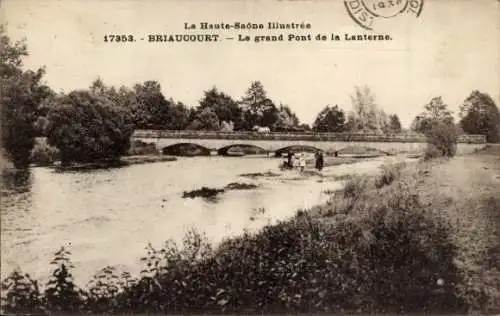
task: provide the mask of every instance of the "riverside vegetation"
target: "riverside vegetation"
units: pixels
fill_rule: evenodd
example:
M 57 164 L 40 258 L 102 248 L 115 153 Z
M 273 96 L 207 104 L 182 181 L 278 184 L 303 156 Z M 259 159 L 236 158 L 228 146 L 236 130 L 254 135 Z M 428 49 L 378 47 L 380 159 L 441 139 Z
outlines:
M 386 166 L 378 177 L 352 177 L 346 181 L 343 192 L 332 196 L 330 202 L 307 211 L 299 211 L 295 217 L 264 228 L 259 232 L 225 240 L 217 247 L 212 247 L 204 235 L 193 231 L 186 235 L 181 246 L 169 241 L 159 249 L 147 244 L 142 273 L 136 277 L 125 272 L 119 273 L 112 267 L 105 267 L 84 287 L 78 287 L 72 280 L 70 254 L 65 248 L 55 254 L 53 276 L 43 289 L 29 276 L 17 271 L 3 282 L 2 309 L 9 313 L 38 313 L 61 312 L 118 313 L 123 312 L 146 313 L 160 312 L 183 313 L 210 312 L 214 313 L 329 312 L 394 312 L 429 311 L 464 312 L 468 310 L 493 311 L 500 307 L 500 268 L 494 259 L 499 255 L 499 207 L 500 171 L 500 147 L 490 147 L 469 156 L 423 160 L 417 163 Z M 465 166 L 476 168 L 459 181 L 457 170 Z M 436 186 L 449 188 L 439 194 Z
M 454 158 L 458 129 L 441 97 L 435 97 L 425 106 L 426 112 L 415 118 L 411 129 L 428 135 L 429 143 L 424 160 L 416 164 L 387 167 L 379 178 L 354 177 L 346 181 L 343 193 L 333 195 L 327 204 L 298 212 L 294 218 L 264 228 L 259 232 L 225 240 L 214 248 L 201 233 L 189 232 L 180 246 L 170 242 L 159 248 L 148 245 L 141 261 L 145 267 L 137 277 L 106 266 L 85 286 L 75 284 L 71 274 L 71 253 L 63 248 L 54 255 L 52 278 L 42 286 L 29 275 L 16 270 L 2 282 L 2 312 L 18 314 L 81 313 L 185 313 L 208 312 L 218 313 L 323 312 L 355 311 L 362 312 L 458 311 L 479 310 L 483 312 L 498 311 L 500 306 L 499 227 L 499 147 L 491 147 L 474 155 Z M 36 135 L 45 137 L 59 150 L 63 163 L 116 160 L 130 149 L 130 137 L 136 128 L 215 130 L 251 130 L 254 125 L 265 126 L 277 131 L 281 129 L 306 130 L 287 106 L 276 106 L 267 96 L 260 82 L 253 82 L 240 103 L 215 88 L 205 92 L 198 108 L 192 109 L 165 97 L 158 82 L 148 81 L 130 88 L 106 86 L 98 79 L 86 90 L 57 94 L 41 83 L 45 70 L 25 71 L 20 67 L 27 50 L 23 43 L 11 44 L 2 25 L 0 31 L 2 48 L 10 52 L 1 59 L 2 150 L 17 168 L 28 167 Z M 317 131 L 354 131 L 383 133 L 402 130 L 396 115 L 390 118 L 375 104 L 370 88 L 356 88 L 352 111 L 347 118 L 339 107 L 326 107 L 318 116 L 312 128 Z M 500 116 L 497 106 L 487 94 L 474 91 L 464 104 L 460 126 L 465 132 L 486 134 L 490 142 L 498 141 Z M 48 148 L 38 148 L 33 155 L 53 157 L 59 154 Z

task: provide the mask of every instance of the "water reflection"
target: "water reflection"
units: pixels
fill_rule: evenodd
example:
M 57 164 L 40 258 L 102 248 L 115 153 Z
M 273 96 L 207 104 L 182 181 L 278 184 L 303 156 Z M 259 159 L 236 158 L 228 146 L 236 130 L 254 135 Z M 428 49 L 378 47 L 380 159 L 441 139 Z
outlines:
M 32 176 L 31 169 L 25 169 L 21 170 L 17 169 L 7 169 L 2 172 L 1 176 L 2 192 L 2 197 L 7 196 L 13 194 L 25 193 L 30 191 L 32 182 Z

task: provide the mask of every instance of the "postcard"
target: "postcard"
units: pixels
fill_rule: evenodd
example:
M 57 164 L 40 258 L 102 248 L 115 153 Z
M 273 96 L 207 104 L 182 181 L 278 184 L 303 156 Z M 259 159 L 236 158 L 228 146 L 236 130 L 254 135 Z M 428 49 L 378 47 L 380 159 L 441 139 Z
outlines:
M 155 314 L 424 313 L 500 313 L 500 111 L 500 2 L 495 0 L 289 0 L 210 0 L 206 1 L 150 0 L 5 0 L 0 3 L 1 37 L 1 250 L 2 314 Z

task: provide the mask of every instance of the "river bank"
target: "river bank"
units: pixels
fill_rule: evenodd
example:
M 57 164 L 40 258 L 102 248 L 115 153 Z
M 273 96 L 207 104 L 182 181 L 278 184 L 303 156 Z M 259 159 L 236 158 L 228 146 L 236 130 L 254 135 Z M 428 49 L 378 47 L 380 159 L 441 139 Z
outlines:
M 328 177 L 343 177 L 344 185 L 330 192 L 326 204 L 304 208 L 292 218 L 272 223 L 262 228 L 224 239 L 214 248 L 211 241 L 196 233 L 187 234 L 179 249 L 168 244 L 160 248 L 148 247 L 144 266 L 149 268 L 116 296 L 104 298 L 91 297 L 82 301 L 83 306 L 93 312 L 117 311 L 138 312 L 217 312 L 221 313 L 254 312 L 333 312 L 356 311 L 361 312 L 462 311 L 470 309 L 488 312 L 498 307 L 498 246 L 498 194 L 500 190 L 498 148 L 488 149 L 475 154 L 444 160 L 401 164 L 386 166 L 378 176 L 361 176 L 364 163 L 344 166 L 344 172 L 310 176 L 307 183 L 329 184 Z M 289 172 L 269 177 L 265 181 L 297 181 Z M 287 187 L 289 199 L 300 194 Z M 271 207 L 262 213 L 273 213 Z M 168 273 L 162 272 L 163 267 L 168 267 Z M 358 176 L 350 175 L 356 169 Z M 109 278 L 104 282 L 116 282 Z

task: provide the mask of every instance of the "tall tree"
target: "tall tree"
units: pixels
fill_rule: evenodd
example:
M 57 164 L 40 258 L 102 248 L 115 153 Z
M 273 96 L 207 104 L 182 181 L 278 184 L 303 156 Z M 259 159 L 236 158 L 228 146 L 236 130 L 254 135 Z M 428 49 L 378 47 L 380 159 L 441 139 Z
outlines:
M 243 127 L 248 130 L 252 129 L 254 125 L 265 126 L 271 128 L 275 124 L 279 117 L 277 108 L 270 98 L 268 98 L 263 86 L 259 80 L 251 83 L 250 87 L 247 91 L 241 102 L 243 109 Z
M 388 128 L 389 132 L 398 133 L 402 131 L 402 128 L 400 120 L 396 113 L 391 115 L 389 115 L 389 119 Z
M 228 124 L 233 124 L 239 127 L 242 116 L 242 112 L 236 101 L 235 101 L 228 95 L 220 91 L 219 92 L 215 86 L 209 90 L 204 92 L 204 97 L 200 102 L 199 107 L 196 111 L 200 113 L 207 108 L 211 109 L 216 115 L 221 126 L 224 121 Z
M 355 94 L 351 98 L 353 107 L 353 111 L 349 114 L 347 126 L 352 131 L 356 131 L 368 133 L 379 133 L 383 132 L 387 124 L 387 114 L 375 104 L 375 97 L 371 90 L 367 85 L 362 87 L 355 87 Z
M 425 111 L 420 114 L 416 116 L 412 123 L 411 129 L 421 133 L 425 133 L 430 129 L 433 122 L 439 121 L 449 125 L 454 125 L 454 120 L 452 114 L 447 105 L 443 102 L 442 97 L 433 97 L 429 103 L 424 106 Z
M 43 76 L 45 72 L 43 68 L 34 71 L 22 69 L 23 64 L 22 59 L 29 54 L 25 42 L 12 43 L 6 32 L 5 25 L 0 25 L 0 96 L 1 119 L 1 135 L 2 147 L 5 149 L 7 156 L 13 163 L 16 168 L 24 168 L 28 166 L 30 154 L 35 142 L 36 130 L 34 124 L 38 116 L 38 111 L 41 104 L 45 99 L 52 95 L 51 89 L 41 83 Z
M 278 109 L 278 118 L 274 125 L 274 130 L 292 130 L 297 128 L 300 123 L 298 118 L 288 105 L 286 105 L 280 104 L 279 108 Z
M 343 110 L 336 105 L 334 106 L 326 106 L 317 116 L 313 125 L 313 130 L 319 132 L 343 132 L 345 129 L 345 114 Z
M 161 90 L 161 85 L 156 81 L 147 81 L 142 84 L 136 84 L 134 87 L 135 99 L 133 109 L 134 118 L 136 127 L 142 129 L 175 129 L 173 130 L 183 129 L 187 126 L 190 113 L 189 109 L 184 104 L 175 102 L 171 99 L 166 99 Z
M 500 113 L 499 109 L 492 98 L 487 94 L 475 90 L 467 97 L 460 109 L 460 125 L 464 132 L 470 134 L 481 134 L 486 136 L 487 141 L 495 143 L 500 141 Z

